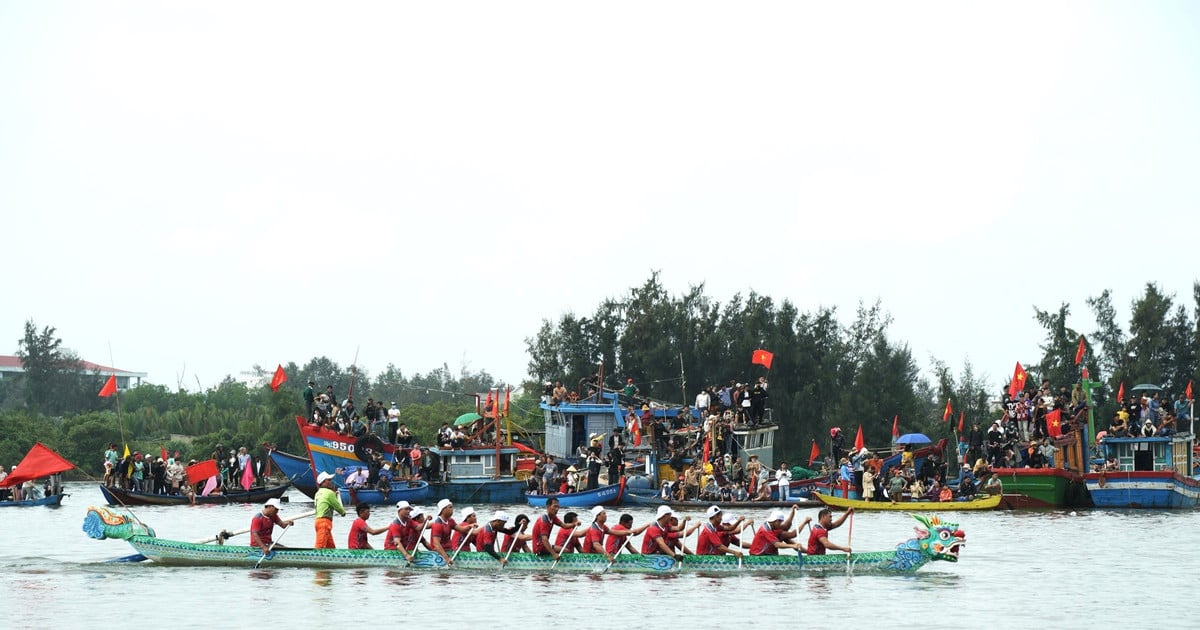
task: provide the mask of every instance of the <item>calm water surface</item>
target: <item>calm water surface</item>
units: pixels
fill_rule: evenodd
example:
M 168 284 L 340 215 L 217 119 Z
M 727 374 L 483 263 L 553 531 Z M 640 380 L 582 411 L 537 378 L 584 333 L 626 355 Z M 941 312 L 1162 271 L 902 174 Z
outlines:
M 69 495 L 61 508 L 4 508 L 0 512 L 6 544 L 0 558 L 0 628 L 168 628 L 317 627 L 434 624 L 438 627 L 510 629 L 517 623 L 580 628 L 648 627 L 654 621 L 695 628 L 877 627 L 902 618 L 901 627 L 1200 628 L 1196 564 L 1200 557 L 1200 514 L 1194 511 L 1165 513 L 1099 511 L 944 514 L 965 529 L 968 543 L 959 563 L 933 562 L 911 576 L 724 577 L 620 575 L 432 574 L 380 569 L 361 570 L 170 568 L 147 564 L 111 564 L 105 560 L 134 553 L 125 542 L 89 540 L 80 530 L 87 506 L 104 504 L 94 484 L 68 484 Z M 162 537 L 195 540 L 249 526 L 255 506 L 139 507 L 135 513 Z M 854 520 L 852 547 L 861 551 L 889 549 L 910 536 L 915 522 L 905 514 L 859 513 Z M 282 540 L 293 547 L 312 544 L 311 519 L 305 519 Z M 312 509 L 310 500 L 293 491 L 283 517 Z M 335 520 L 335 538 L 341 547 L 352 519 Z M 391 510 L 374 509 L 371 524 L 386 525 Z M 652 516 L 649 510 L 627 509 L 640 524 Z M 832 538 L 845 543 L 848 528 L 842 527 Z M 504 509 L 534 513 L 522 505 Z M 761 522 L 768 511 L 749 514 Z

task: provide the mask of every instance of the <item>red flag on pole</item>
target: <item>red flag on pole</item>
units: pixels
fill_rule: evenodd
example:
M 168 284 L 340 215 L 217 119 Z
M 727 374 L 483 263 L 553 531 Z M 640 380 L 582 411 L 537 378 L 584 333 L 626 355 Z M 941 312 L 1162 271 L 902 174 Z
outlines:
M 894 416 L 892 431 L 892 435 L 893 439 L 897 439 L 900 435 L 898 427 L 898 414 Z
M 862 428 L 861 423 L 856 436 L 855 443 L 855 447 L 856 451 L 861 451 L 864 447 L 864 442 Z
M 511 389 L 506 387 L 505 397 L 504 410 L 504 414 L 506 417 L 509 415 L 510 399 Z
M 190 483 L 197 483 L 208 478 L 217 476 L 219 473 L 215 459 L 209 459 L 194 464 L 187 467 L 185 471 Z
M 952 408 L 951 401 L 948 399 L 944 410 L 943 417 L 944 422 L 948 421 L 952 414 Z
M 1081 335 L 1079 343 L 1075 357 L 1075 365 L 1080 364 L 1082 360 L 1085 353 L 1086 346 L 1085 345 L 1085 339 L 1083 335 Z
M 1190 379 L 1185 391 L 1185 396 L 1188 401 L 1193 401 L 1193 381 Z
M 1123 381 L 1119 384 L 1119 389 L 1117 393 L 1117 402 L 1123 402 L 1124 398 L 1124 386 Z
M 10 487 L 18 485 L 26 481 L 34 480 L 74 468 L 72 463 L 38 441 L 7 477 L 0 483 L 0 487 Z
M 964 417 L 965 415 L 963 410 L 960 410 L 960 415 L 957 430 L 961 437 L 963 433 L 964 429 Z M 960 440 L 964 439 L 960 437 Z
M 757 364 L 765 366 L 768 370 L 771 369 L 773 358 L 773 353 L 770 352 L 764 349 L 759 349 L 754 351 L 752 358 L 752 364 Z
M 1062 435 L 1061 418 L 1061 409 L 1056 409 L 1046 414 L 1047 431 L 1049 436 L 1054 437 L 1058 437 Z
M 255 478 L 255 474 L 253 464 L 253 459 L 247 461 L 247 464 L 244 469 L 240 483 L 243 488 L 248 491 L 253 485 Z
M 99 393 L 99 397 L 109 397 L 117 392 L 117 384 L 115 375 L 110 375 Z
M 702 459 L 703 457 L 703 462 L 707 463 L 709 461 L 710 453 L 710 449 L 711 439 L 708 437 L 706 437 L 704 443 L 703 448 L 703 452 Z
M 163 460 L 164 464 L 169 458 L 168 459 L 168 454 L 164 447 L 160 445 L 160 452 L 162 461 Z
M 270 385 L 273 392 L 278 392 L 282 384 L 288 380 L 285 372 L 281 365 L 278 365 L 271 380 Z
M 820 451 L 817 444 L 815 440 L 813 440 L 812 445 L 810 452 L 810 458 L 809 462 L 810 468 L 816 460 L 820 458 Z
M 635 446 L 640 446 L 642 441 L 640 422 L 640 419 L 635 414 L 631 414 L 628 417 L 628 422 L 629 428 L 633 436 L 633 442 Z
M 1010 398 L 1014 397 L 1020 392 L 1024 390 L 1025 384 L 1028 377 L 1027 373 L 1021 364 L 1017 361 L 1008 392 Z

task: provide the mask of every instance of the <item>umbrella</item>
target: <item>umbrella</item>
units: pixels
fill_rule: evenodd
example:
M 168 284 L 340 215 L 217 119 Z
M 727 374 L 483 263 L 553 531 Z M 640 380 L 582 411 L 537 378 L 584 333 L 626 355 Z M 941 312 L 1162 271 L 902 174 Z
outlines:
M 896 441 L 897 444 L 925 444 L 933 442 L 929 437 L 921 433 L 911 433 L 909 434 L 905 434 L 899 437 Z
M 482 416 L 474 412 L 469 412 L 459 416 L 455 421 L 453 425 L 458 426 L 467 425 L 483 418 Z
M 1130 389 L 1134 392 L 1143 391 L 1161 391 L 1162 389 L 1160 386 L 1152 384 L 1139 384 Z

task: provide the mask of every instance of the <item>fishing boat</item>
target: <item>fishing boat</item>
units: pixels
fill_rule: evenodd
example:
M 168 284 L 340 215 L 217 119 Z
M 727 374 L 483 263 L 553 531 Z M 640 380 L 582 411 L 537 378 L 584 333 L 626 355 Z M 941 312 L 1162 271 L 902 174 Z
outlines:
M 1154 437 L 1104 438 L 1102 445 L 1109 458 L 1116 460 L 1116 469 L 1091 472 L 1083 475 L 1095 507 L 1112 508 L 1162 508 L 1181 509 L 1194 508 L 1200 500 L 1200 478 L 1193 475 L 1193 437 L 1191 433 L 1176 433 L 1167 437 Z
M 268 447 L 268 453 L 271 460 L 279 471 L 289 480 L 294 488 L 312 499 L 318 487 L 312 468 L 312 464 L 307 458 L 280 451 L 272 447 Z
M 432 495 L 430 485 L 424 481 L 394 481 L 391 485 L 391 489 L 387 496 L 379 489 L 367 487 L 359 488 L 339 487 L 338 490 L 340 499 L 344 505 L 355 505 L 362 503 L 373 505 L 379 505 L 394 504 L 403 500 L 415 505 L 424 502 Z
M 29 481 L 35 481 L 42 478 L 50 478 L 50 491 L 48 495 L 34 499 L 0 501 L 0 507 L 16 507 L 59 506 L 66 495 L 62 491 L 60 474 L 76 466 L 48 447 L 39 442 L 34 444 L 24 457 L 0 483 L 0 487 L 11 488 Z
M 281 497 L 289 488 L 291 484 L 285 483 L 275 486 L 251 489 L 247 491 L 231 490 L 222 494 L 196 495 L 192 498 L 182 495 L 169 495 L 129 490 L 101 485 L 99 487 L 108 505 L 155 505 L 159 506 L 255 503 L 265 503 L 268 499 Z
M 956 524 L 943 521 L 937 516 L 912 515 L 921 525 L 916 536 L 901 543 L 891 550 L 848 554 L 749 556 L 740 559 L 733 556 L 685 556 L 680 559 L 662 555 L 620 554 L 611 562 L 602 554 L 563 554 L 558 560 L 529 553 L 511 553 L 503 567 L 497 559 L 484 552 L 460 552 L 454 558 L 452 566 L 448 566 L 439 554 L 418 550 L 410 564 L 398 551 L 375 549 L 275 549 L 266 554 L 258 547 L 193 543 L 158 538 L 152 529 L 135 519 L 101 508 L 91 507 L 83 523 L 83 532 L 95 539 L 124 539 L 144 558 L 163 565 L 222 566 L 269 569 L 279 567 L 351 568 L 379 567 L 396 570 L 455 572 L 461 571 L 559 573 L 635 573 L 772 574 L 795 575 L 855 572 L 910 573 L 931 561 L 957 562 L 965 536 Z
M 905 512 L 926 511 L 958 511 L 981 510 L 994 510 L 1001 504 L 1002 496 L 998 494 L 965 501 L 936 502 L 932 501 L 901 501 L 894 503 L 887 501 L 869 501 L 836 497 L 817 492 L 812 496 L 828 507 L 843 509 L 852 507 L 858 511 L 901 511 Z
M 625 481 L 623 477 L 619 483 L 607 485 L 591 490 L 569 493 L 542 494 L 528 493 L 524 496 L 527 504 L 533 507 L 545 507 L 550 498 L 558 499 L 560 507 L 567 508 L 589 508 L 600 505 L 607 506 L 613 506 L 620 505 L 624 495 Z

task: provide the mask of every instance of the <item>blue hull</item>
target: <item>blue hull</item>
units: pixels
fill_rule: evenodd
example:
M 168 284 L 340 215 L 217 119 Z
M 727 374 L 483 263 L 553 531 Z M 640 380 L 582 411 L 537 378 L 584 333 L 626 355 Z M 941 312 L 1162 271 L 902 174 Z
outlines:
M 64 494 L 50 496 L 35 500 L 9 501 L 0 501 L 0 507 L 27 507 L 46 506 L 55 507 L 59 506 L 66 495 Z
M 475 503 L 502 503 L 507 504 L 522 503 L 524 495 L 525 482 L 514 478 L 503 478 L 499 480 L 463 478 L 446 482 L 435 482 L 430 484 L 433 498 L 447 498 L 456 503 L 466 504 Z
M 1095 507 L 1108 508 L 1194 509 L 1200 501 L 1200 480 L 1171 473 L 1152 473 L 1138 472 L 1132 473 L 1111 472 L 1107 473 L 1089 473 L 1084 477 Z
M 271 460 L 283 475 L 287 477 L 295 488 L 310 498 L 314 496 L 317 486 L 310 462 L 307 458 L 273 450 L 269 452 Z
M 348 506 L 363 503 L 374 505 L 394 504 L 402 500 L 418 505 L 429 499 L 432 493 L 429 484 L 425 482 L 413 482 L 419 485 L 409 487 L 408 482 L 393 482 L 392 489 L 385 500 L 381 490 L 364 488 L 352 491 L 344 487 L 339 489 L 340 498 L 343 504 Z
M 599 505 L 619 505 L 622 497 L 622 488 L 620 484 L 601 487 L 593 490 L 574 493 L 545 495 L 541 494 L 525 494 L 525 500 L 531 507 L 544 507 L 550 497 L 558 498 L 560 507 L 569 508 L 589 508 Z

